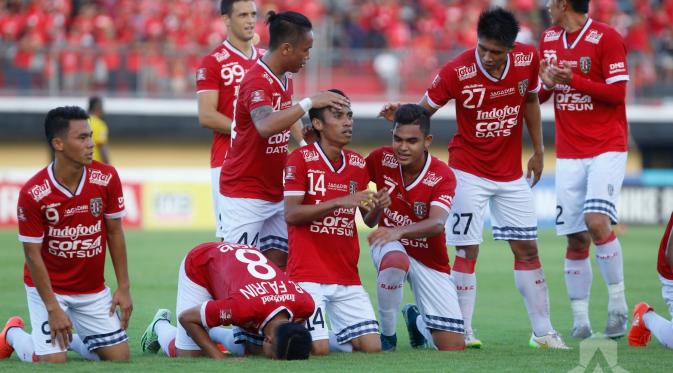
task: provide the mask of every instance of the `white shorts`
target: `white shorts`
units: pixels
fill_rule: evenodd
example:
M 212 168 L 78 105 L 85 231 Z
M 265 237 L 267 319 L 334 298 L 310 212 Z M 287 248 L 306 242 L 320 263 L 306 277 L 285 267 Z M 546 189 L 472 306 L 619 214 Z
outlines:
M 537 220 L 534 197 L 530 187 L 524 177 L 510 182 L 499 182 L 476 176 L 456 169 L 452 169 L 457 179 L 457 185 L 450 216 L 446 223 L 445 228 L 447 244 L 456 246 L 479 245 L 483 240 L 483 226 L 487 203 L 489 204 L 493 231 L 493 238 L 497 240 L 537 240 Z
M 222 238 L 221 218 L 220 217 L 219 201 L 220 195 L 219 190 L 221 167 L 211 168 L 211 188 L 213 208 L 216 227 L 216 231 L 215 234 L 217 238 Z
M 662 296 L 668 308 L 669 313 L 673 318 L 673 280 L 667 279 L 660 275 L 660 279 L 662 286 Z
M 464 334 L 464 324 L 462 315 L 459 305 L 456 287 L 449 274 L 429 268 L 409 255 L 410 266 L 407 276 L 417 305 L 422 316 L 429 329 L 442 330 L 456 333 Z M 393 251 L 398 251 L 407 254 L 403 246 L 397 240 L 381 246 L 371 247 L 371 256 L 378 273 L 381 261 L 386 254 Z
M 253 245 L 263 252 L 269 249 L 275 249 L 288 252 L 287 226 L 284 217 L 284 201 L 274 203 L 258 199 L 232 198 L 220 195 L 220 200 L 219 204 L 222 230 L 222 237 L 225 242 Z
M 332 284 L 322 284 L 311 282 L 299 282 L 300 286 L 312 296 L 316 306 L 314 313 L 308 319 L 306 325 L 311 334 L 313 341 L 329 339 L 326 316 L 329 317 L 331 329 L 335 333 L 338 344 L 342 344 L 366 334 L 379 333 L 378 324 L 368 295 L 361 285 L 348 286 Z
M 566 235 L 586 231 L 587 229 L 584 218 L 584 213 L 601 213 L 608 216 L 612 224 L 617 224 L 618 218 L 616 207 L 625 174 L 627 156 L 627 152 L 607 152 L 592 158 L 576 159 L 556 159 L 556 181 L 557 207 L 556 230 L 558 235 Z
M 69 295 L 55 294 L 56 300 L 70 319 L 76 331 L 89 351 L 118 344 L 128 340 L 127 334 L 121 327 L 120 320 L 116 313 L 109 317 L 109 311 L 112 304 L 111 290 L 107 287 L 98 293 Z M 61 349 L 58 345 L 52 346 L 47 310 L 36 288 L 26 286 L 27 301 L 32 329 L 32 339 L 34 346 L 35 354 L 40 356 L 68 351 Z

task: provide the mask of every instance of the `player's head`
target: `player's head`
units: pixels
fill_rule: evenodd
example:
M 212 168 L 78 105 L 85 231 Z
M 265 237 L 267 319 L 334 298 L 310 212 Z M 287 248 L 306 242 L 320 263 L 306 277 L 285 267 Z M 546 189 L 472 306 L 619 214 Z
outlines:
M 353 120 L 353 113 L 350 106 L 338 108 L 329 106 L 321 108 L 313 108 L 309 110 L 309 118 L 313 129 L 319 140 L 326 141 L 343 146 L 347 145 L 352 140 Z M 334 89 L 330 89 L 329 91 L 340 95 L 344 97 L 348 98 L 342 90 Z
M 222 0 L 220 4 L 220 11 L 228 32 L 228 38 L 248 42 L 252 40 L 255 34 L 255 26 L 257 18 L 257 10 L 256 3 L 252 0 Z
M 45 132 L 48 143 L 53 152 L 57 155 L 61 154 L 68 160 L 83 165 L 90 164 L 92 159 L 94 144 L 92 138 L 92 132 L 88 122 L 89 115 L 82 108 L 75 106 L 65 106 L 56 108 L 49 111 L 45 119 Z
M 91 96 L 88 101 L 88 111 L 89 113 L 98 115 L 102 114 L 103 110 L 103 102 L 101 97 L 97 96 Z
M 506 62 L 508 53 L 513 47 L 520 28 L 519 24 L 512 13 L 499 7 L 494 7 L 482 12 L 479 18 L 477 29 L 478 42 L 477 49 L 481 64 L 488 70 L 494 69 L 499 67 Z
M 394 113 L 393 141 L 392 146 L 399 163 L 402 167 L 421 164 L 424 162 L 426 153 L 432 141 L 432 136 L 430 133 L 430 112 L 422 106 L 415 104 L 403 104 Z
M 561 24 L 566 14 L 569 13 L 586 14 L 589 10 L 589 4 L 590 0 L 547 0 L 547 6 L 550 18 L 552 24 L 557 25 Z
M 309 52 L 313 44 L 313 40 L 312 25 L 308 18 L 301 14 L 296 12 L 289 11 L 278 13 L 270 11 L 267 17 L 270 38 L 269 45 L 269 50 L 278 54 L 282 59 L 281 63 L 285 71 L 289 71 L 295 73 L 299 71 L 309 59 Z
M 309 358 L 312 346 L 312 339 L 311 335 L 304 325 L 292 322 L 286 321 L 278 324 L 275 328 L 270 342 L 270 346 L 266 347 L 268 351 L 267 355 L 275 359 L 282 360 L 305 360 Z

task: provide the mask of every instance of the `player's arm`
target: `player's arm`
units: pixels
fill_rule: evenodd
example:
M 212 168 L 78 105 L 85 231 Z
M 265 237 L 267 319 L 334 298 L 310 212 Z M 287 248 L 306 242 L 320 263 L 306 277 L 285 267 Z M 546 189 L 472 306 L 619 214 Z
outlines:
M 394 120 L 394 113 L 402 104 L 398 102 L 394 103 L 389 103 L 383 106 L 378 115 L 378 117 L 382 117 L 388 121 L 393 122 Z M 432 116 L 438 109 L 434 108 L 428 102 L 427 97 L 425 94 L 418 104 L 422 106 L 429 111 Z
M 201 317 L 201 310 L 202 306 L 195 306 L 180 313 L 178 320 L 187 333 L 197 344 L 206 355 L 214 359 L 224 359 L 225 357 L 223 353 L 218 349 L 216 345 L 209 336 L 203 325 Z
M 391 200 L 387 188 L 382 188 L 375 193 L 373 197 L 374 198 L 374 202 L 373 206 L 369 210 L 365 212 L 361 211 L 365 224 L 370 227 L 374 227 L 380 220 L 382 214 L 385 208 L 388 208 L 391 204 Z
M 57 300 L 53 291 L 47 269 L 41 254 L 42 247 L 42 243 L 30 243 L 24 242 L 23 244 L 26 263 L 35 287 L 37 290 L 45 306 L 48 313 L 48 319 L 51 336 L 51 341 L 52 345 L 57 345 L 64 349 L 67 348 L 72 340 L 72 324 L 69 318 L 61 308 Z
M 232 119 L 218 111 L 217 109 L 219 98 L 219 92 L 216 90 L 206 90 L 198 92 L 198 116 L 201 127 L 210 129 L 225 134 L 229 134 L 231 130 Z
M 351 195 L 336 198 L 316 204 L 306 205 L 302 204 L 305 196 L 285 196 L 284 201 L 284 213 L 287 224 L 296 225 L 303 225 L 308 224 L 315 220 L 323 217 L 335 210 L 341 208 L 347 208 L 366 207 L 366 205 L 373 203 L 373 192 L 368 190 L 364 190 Z
M 303 146 L 307 144 L 304 138 L 304 130 L 303 125 L 300 119 L 294 123 L 290 130 L 292 136 L 296 142 L 299 146 Z
M 411 238 L 432 237 L 442 233 L 447 219 L 450 213 L 446 209 L 438 206 L 432 205 L 429 212 L 428 218 L 418 222 L 408 225 L 391 228 L 387 227 L 379 227 L 367 237 L 371 246 L 378 246 L 392 241 L 396 241 L 402 238 Z
M 127 329 L 129 320 L 133 309 L 132 299 L 130 292 L 130 282 L 128 272 L 127 257 L 125 240 L 121 218 L 105 219 L 110 256 L 114 268 L 117 281 L 117 289 L 114 293 L 112 299 L 112 304 L 110 310 L 110 316 L 114 313 L 118 304 L 121 312 L 121 325 L 123 329 Z
M 529 92 L 526 99 L 524 114 L 524 119 L 534 150 L 533 154 L 528 162 L 526 178 L 531 179 L 531 175 L 533 178 L 531 184 L 531 188 L 539 181 L 543 170 L 544 154 L 544 150 L 542 130 L 540 106 L 537 93 Z
M 669 268 L 673 268 L 673 229 L 672 229 L 669 235 L 666 250 L 666 257 L 668 264 Z

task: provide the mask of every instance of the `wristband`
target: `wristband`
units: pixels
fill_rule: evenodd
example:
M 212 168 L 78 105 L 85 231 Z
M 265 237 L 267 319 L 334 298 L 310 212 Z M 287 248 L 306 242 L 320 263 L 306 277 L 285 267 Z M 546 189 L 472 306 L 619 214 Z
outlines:
M 305 113 L 307 113 L 312 107 L 312 101 L 309 97 L 305 97 L 307 98 L 304 98 L 298 103 Z

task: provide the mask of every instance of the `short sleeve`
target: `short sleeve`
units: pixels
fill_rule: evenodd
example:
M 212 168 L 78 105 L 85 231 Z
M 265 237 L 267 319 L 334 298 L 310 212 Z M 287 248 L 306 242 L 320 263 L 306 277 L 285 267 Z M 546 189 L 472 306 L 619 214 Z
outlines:
M 242 313 L 238 304 L 241 300 L 236 300 L 232 298 L 207 301 L 202 304 L 200 310 L 201 322 L 205 329 L 211 328 L 219 326 L 233 325 L 240 325 L 243 320 Z
M 300 148 L 291 153 L 287 160 L 284 172 L 284 183 L 285 181 L 284 190 L 284 197 L 295 196 L 304 196 L 306 192 L 307 175 L 305 162 L 301 150 L 306 148 Z
M 41 213 L 41 209 L 39 205 L 26 191 L 22 190 L 19 196 L 17 208 L 17 216 L 19 228 L 19 241 L 27 243 L 42 243 L 44 237 L 45 227 L 43 217 Z
M 434 79 L 430 87 L 425 94 L 428 104 L 435 109 L 438 109 L 445 105 L 447 102 L 455 97 L 451 89 L 452 72 L 450 64 L 446 64 L 440 71 Z
M 456 182 L 455 176 L 451 170 L 447 168 L 445 175 L 439 183 L 432 189 L 432 193 L 430 205 L 433 206 L 437 206 L 443 209 L 448 213 L 450 213 L 452 206 L 453 202 L 453 198 L 455 194 Z
M 610 84 L 621 81 L 628 81 L 629 79 L 625 44 L 621 37 L 615 32 L 611 30 L 604 35 L 600 45 L 602 62 L 602 71 L 605 78 L 605 83 Z
M 241 86 L 238 102 L 238 104 L 246 108 L 248 112 L 252 112 L 254 109 L 265 106 L 273 106 L 272 97 L 273 93 L 270 84 L 262 78 L 254 78 L 244 82 Z
M 107 204 L 105 214 L 105 219 L 115 219 L 120 218 L 126 215 L 125 205 L 121 182 L 116 170 L 112 167 L 111 172 L 111 179 L 106 188 L 107 192 Z
M 212 90 L 219 90 L 220 86 L 221 78 L 220 68 L 217 63 L 215 58 L 209 55 L 204 57 L 196 73 L 196 86 L 197 92 Z
M 539 72 L 540 60 L 538 53 L 534 50 L 530 53 L 532 53 L 532 62 L 530 68 L 529 80 L 528 93 L 538 93 L 542 86 L 541 78 L 540 80 L 539 76 Z

